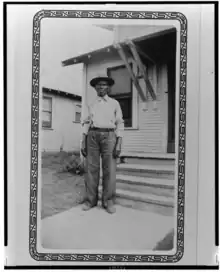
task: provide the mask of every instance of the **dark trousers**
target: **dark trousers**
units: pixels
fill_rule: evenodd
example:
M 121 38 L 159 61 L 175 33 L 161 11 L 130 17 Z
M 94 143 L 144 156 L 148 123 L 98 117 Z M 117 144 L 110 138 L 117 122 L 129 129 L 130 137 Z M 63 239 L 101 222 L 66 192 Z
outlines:
M 102 173 L 103 177 L 102 185 L 103 189 L 102 196 L 102 204 L 104 205 L 108 203 L 109 200 L 114 202 L 116 191 L 116 160 L 113 156 L 113 151 L 115 147 L 116 141 L 116 135 L 114 131 L 107 132 L 93 131 L 89 131 L 87 139 L 87 158 L 85 180 L 86 193 L 85 197 L 85 201 L 89 202 L 90 205 L 93 206 L 97 205 L 98 199 L 98 191 L 100 176 L 100 156 L 102 160 Z

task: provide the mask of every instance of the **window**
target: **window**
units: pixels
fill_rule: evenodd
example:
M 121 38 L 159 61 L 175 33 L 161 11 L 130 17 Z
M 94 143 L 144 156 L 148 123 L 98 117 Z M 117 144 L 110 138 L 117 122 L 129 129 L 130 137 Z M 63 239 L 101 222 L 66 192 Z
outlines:
M 80 123 L 81 121 L 81 105 L 76 105 L 75 108 L 75 122 Z
M 43 102 L 42 117 L 42 127 L 47 128 L 51 128 L 52 126 L 52 97 L 48 97 L 44 96 L 43 98 Z
M 117 100 L 120 104 L 122 110 L 124 122 L 125 127 L 132 127 L 132 81 L 130 77 L 126 67 L 124 65 L 122 66 L 114 67 L 108 69 L 108 75 L 114 79 L 115 83 L 112 87 L 109 96 Z

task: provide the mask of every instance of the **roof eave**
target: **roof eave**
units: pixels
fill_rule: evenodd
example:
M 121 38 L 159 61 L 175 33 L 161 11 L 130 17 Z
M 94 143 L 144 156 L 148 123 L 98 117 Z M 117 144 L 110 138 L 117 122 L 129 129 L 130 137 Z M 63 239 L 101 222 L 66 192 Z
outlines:
M 76 57 L 75 57 L 62 61 L 62 66 L 68 66 L 81 63 L 87 63 L 91 61 L 92 57 L 98 53 L 102 53 L 107 52 L 105 53 L 111 52 L 115 50 L 113 46 L 114 45 L 109 45 L 111 46 L 104 47 L 94 51 L 92 51 L 88 53 L 83 54 Z
M 74 94 L 58 90 L 45 87 L 42 87 L 43 92 L 45 93 L 57 95 L 63 97 L 69 98 L 73 100 L 80 101 L 82 100 L 82 97 L 79 95 Z

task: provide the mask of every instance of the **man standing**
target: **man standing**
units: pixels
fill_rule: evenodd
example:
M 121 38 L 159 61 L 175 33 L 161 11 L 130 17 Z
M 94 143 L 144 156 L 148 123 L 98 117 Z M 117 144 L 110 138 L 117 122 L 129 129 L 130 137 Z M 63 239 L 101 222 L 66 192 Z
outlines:
M 124 129 L 124 123 L 121 108 L 118 101 L 108 96 L 110 89 L 114 84 L 114 80 L 110 77 L 102 76 L 94 78 L 90 81 L 90 85 L 95 88 L 97 95 L 95 102 L 88 108 L 88 114 L 82 123 L 83 127 L 83 137 L 81 151 L 83 156 L 87 158 L 85 180 L 86 191 L 85 202 L 83 206 L 83 210 L 86 211 L 97 205 L 98 201 L 98 189 L 100 177 L 100 156 L 102 159 L 103 184 L 102 203 L 103 207 L 110 213 L 114 213 L 116 211 L 114 205 L 114 200 L 116 193 L 116 160 L 119 156 L 121 151 L 122 137 L 122 133 Z

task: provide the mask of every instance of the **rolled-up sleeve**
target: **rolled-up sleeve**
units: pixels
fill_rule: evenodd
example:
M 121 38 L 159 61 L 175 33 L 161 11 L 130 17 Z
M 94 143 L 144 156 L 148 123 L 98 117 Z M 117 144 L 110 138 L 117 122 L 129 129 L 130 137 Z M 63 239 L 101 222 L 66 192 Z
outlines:
M 116 128 L 115 132 L 117 137 L 123 137 L 124 125 L 124 123 L 122 111 L 120 105 L 118 101 L 116 101 L 116 112 L 115 110 L 116 118 L 116 123 L 115 121 Z

